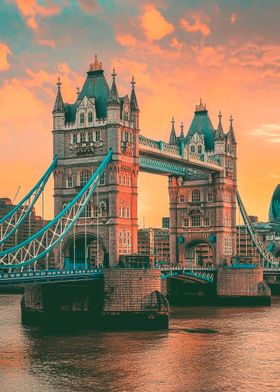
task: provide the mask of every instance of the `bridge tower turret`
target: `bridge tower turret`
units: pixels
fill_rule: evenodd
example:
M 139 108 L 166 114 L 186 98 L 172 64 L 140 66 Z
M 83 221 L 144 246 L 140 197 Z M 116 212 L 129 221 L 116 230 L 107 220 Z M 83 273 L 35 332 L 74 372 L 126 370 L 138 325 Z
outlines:
M 139 168 L 139 150 L 138 146 L 139 128 L 139 110 L 133 80 L 131 98 L 119 95 L 116 83 L 116 73 L 113 69 L 111 89 L 107 83 L 102 65 L 95 55 L 95 60 L 91 64 L 82 89 L 78 91 L 78 95 L 74 103 L 63 103 L 59 88 L 57 101 L 55 115 L 65 119 L 60 124 L 61 128 L 53 131 L 54 143 L 54 150 L 58 157 L 58 163 L 54 173 L 54 209 L 56 214 L 72 199 L 87 181 L 102 161 L 111 147 L 113 152 L 112 159 L 100 181 L 100 185 L 90 201 L 85 211 L 84 216 L 79 219 L 75 227 L 63 244 L 60 260 L 72 263 L 91 266 L 102 263 L 113 265 L 119 263 L 119 255 L 137 253 L 137 180 Z
M 170 229 L 170 254 L 172 263 L 221 264 L 230 263 L 232 258 L 236 253 L 236 181 L 237 177 L 236 166 L 236 143 L 231 120 L 229 133 L 225 134 L 223 130 L 221 112 L 217 129 L 215 130 L 208 115 L 207 106 L 200 101 L 195 110 L 195 114 L 184 141 L 184 148 L 190 161 L 215 163 L 221 167 L 219 171 L 189 169 L 186 177 L 169 177 Z M 176 143 L 180 150 L 180 136 Z M 169 144 L 173 144 L 173 137 L 171 138 Z M 171 132 L 172 137 L 175 132 Z

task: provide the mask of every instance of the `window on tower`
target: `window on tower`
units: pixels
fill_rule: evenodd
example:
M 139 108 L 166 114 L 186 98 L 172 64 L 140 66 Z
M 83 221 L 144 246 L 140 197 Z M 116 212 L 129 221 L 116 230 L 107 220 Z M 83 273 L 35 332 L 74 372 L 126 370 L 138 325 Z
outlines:
M 84 124 L 85 120 L 85 116 L 84 113 L 80 113 L 80 124 Z
M 100 184 L 101 186 L 105 185 L 105 174 L 104 172 L 100 178 L 99 182 L 99 186 Z
M 192 225 L 193 227 L 197 227 L 201 226 L 201 215 L 195 214 L 196 215 L 192 215 L 191 220 Z
M 90 178 L 91 174 L 89 170 L 82 170 L 80 174 L 80 186 L 83 186 L 87 183 Z
M 91 110 L 89 113 L 88 111 L 88 123 L 92 123 L 93 121 L 93 114 Z
M 185 199 L 184 195 L 180 195 L 179 198 L 179 203 L 181 204 L 185 203 Z
M 198 189 L 194 189 L 192 192 L 192 202 L 199 202 L 201 201 L 201 197 L 200 190 Z
M 72 188 L 73 186 L 73 177 L 69 176 L 66 181 L 66 187 L 68 188 Z
M 100 130 L 96 130 L 95 133 L 95 141 L 98 142 L 101 140 L 101 134 Z
M 93 133 L 92 132 L 88 132 L 88 140 L 89 142 L 93 142 Z

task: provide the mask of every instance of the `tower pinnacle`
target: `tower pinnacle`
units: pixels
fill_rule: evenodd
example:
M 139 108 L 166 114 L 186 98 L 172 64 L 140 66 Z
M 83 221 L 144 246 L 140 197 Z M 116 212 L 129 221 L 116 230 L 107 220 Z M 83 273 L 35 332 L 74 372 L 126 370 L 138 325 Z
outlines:
M 57 86 L 57 93 L 54 108 L 52 113 L 64 113 L 64 104 L 63 99 L 61 93 L 61 84 L 62 84 L 59 76 L 58 75 Z
M 139 109 L 136 95 L 135 90 L 135 86 L 136 82 L 135 81 L 134 76 L 132 76 L 131 85 L 132 87 L 130 100 L 131 106 L 131 110 L 136 111 L 136 112 L 140 110 Z

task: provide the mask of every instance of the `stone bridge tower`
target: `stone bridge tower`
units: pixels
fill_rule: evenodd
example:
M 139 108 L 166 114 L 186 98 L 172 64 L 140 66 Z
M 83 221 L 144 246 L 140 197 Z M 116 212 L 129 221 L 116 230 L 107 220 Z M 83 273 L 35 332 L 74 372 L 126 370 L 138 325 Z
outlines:
M 170 138 L 170 143 L 179 145 L 183 142 L 190 154 L 202 161 L 206 155 L 221 163 L 223 169 L 220 174 L 211 174 L 195 171 L 186 178 L 170 177 L 169 182 L 171 263 L 186 263 L 206 265 L 230 263 L 231 259 L 236 253 L 236 185 L 237 181 L 236 158 L 236 141 L 233 128 L 233 121 L 231 116 L 228 132 L 224 132 L 222 124 L 222 116 L 220 112 L 217 130 L 213 127 L 205 105 L 201 102 L 196 107 L 194 118 L 185 137 L 182 124 L 180 137 L 177 138 L 173 120 Z
M 68 203 L 87 181 L 106 155 L 111 147 L 113 151 L 113 158 L 100 181 L 100 184 L 83 216 L 78 221 L 73 231 L 64 242 L 63 246 L 55 251 L 55 257 L 57 264 L 59 259 L 71 265 L 77 265 L 85 263 L 90 266 L 102 263 L 113 265 L 119 262 L 119 255 L 137 253 L 137 179 L 139 168 L 139 149 L 138 145 L 139 123 L 139 110 L 135 90 L 135 83 L 132 78 L 130 97 L 126 95 L 120 98 L 116 84 L 116 74 L 113 69 L 111 89 L 107 84 L 102 66 L 95 55 L 95 61 L 91 64 L 81 91 L 77 90 L 77 97 L 74 103 L 68 104 L 63 102 L 60 79 L 57 84 L 58 88 L 57 95 L 53 111 L 53 151 L 58 157 L 58 164 L 54 174 L 54 210 L 56 215 Z

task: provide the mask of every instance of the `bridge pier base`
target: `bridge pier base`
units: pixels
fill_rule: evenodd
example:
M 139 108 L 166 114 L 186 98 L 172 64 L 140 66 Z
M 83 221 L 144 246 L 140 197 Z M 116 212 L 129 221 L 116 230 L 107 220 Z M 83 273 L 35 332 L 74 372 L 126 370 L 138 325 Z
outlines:
M 239 305 L 258 306 L 260 305 L 267 306 L 271 305 L 271 291 L 267 284 L 264 281 L 263 272 L 263 268 L 243 265 L 242 267 L 237 265 L 237 266 L 218 267 L 217 272 L 217 290 L 218 304 L 225 305 Z
M 153 269 L 109 269 L 104 271 L 104 299 L 103 316 L 104 328 L 109 329 L 147 329 L 151 330 L 158 329 L 167 329 L 169 321 L 169 308 L 167 300 L 161 292 L 161 271 Z
M 78 329 L 76 328 L 93 328 L 105 330 L 124 330 L 133 329 L 144 330 L 167 329 L 169 320 L 169 308 L 167 300 L 161 293 L 160 270 L 144 269 L 132 269 L 110 268 L 104 271 L 104 279 L 82 282 L 39 284 L 27 285 L 24 290 L 24 294 L 21 301 L 22 323 L 28 325 L 40 325 L 55 328 Z

